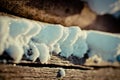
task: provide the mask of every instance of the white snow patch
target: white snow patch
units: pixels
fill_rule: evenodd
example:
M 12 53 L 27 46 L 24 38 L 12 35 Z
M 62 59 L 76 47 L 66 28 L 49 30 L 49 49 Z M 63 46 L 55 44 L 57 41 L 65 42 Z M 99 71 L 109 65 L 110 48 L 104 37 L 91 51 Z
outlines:
M 96 55 L 91 56 L 88 60 L 87 58 L 88 63 L 89 61 L 97 64 L 102 63 L 102 61 L 103 61 L 101 57 L 95 54 Z
M 112 14 L 120 10 L 120 0 L 84 0 L 82 1 L 87 1 L 90 8 L 98 14 L 102 15 L 108 13 Z
M 29 45 L 29 50 L 30 48 L 32 53 L 28 58 L 28 59 L 33 61 L 34 62 L 40 55 L 40 53 L 36 45 L 35 46 L 35 42 L 34 44 L 31 40 L 28 45 Z M 28 54 L 28 53 L 27 52 L 27 54 Z
M 1 38 L 0 43 L 1 49 L 0 47 L 0 51 L 2 54 L 4 50 L 5 51 L 9 54 L 9 57 L 10 55 L 12 59 L 13 58 L 15 63 L 21 62 L 19 61 L 21 60 L 24 53 L 24 49 L 23 51 L 24 46 L 26 46 L 30 40 L 31 38 L 31 37 L 35 36 L 39 32 L 41 28 L 37 26 L 36 26 L 35 22 L 25 19 L 21 18 L 22 19 L 14 19 L 10 17 L 2 16 L 0 16 L 0 26 L 1 30 L 0 37 Z
M 61 51 L 60 45 L 57 43 L 54 45 L 53 51 L 54 53 L 59 54 Z
M 66 74 L 64 69 L 62 68 L 60 68 L 58 73 L 57 76 L 61 78 L 64 77 L 65 77 Z
M 9 26 L 10 22 L 8 17 L 4 17 L 0 16 L 0 55 L 2 55 L 5 48 L 5 41 L 6 41 L 9 34 Z
M 63 34 L 63 26 L 59 25 L 51 25 L 47 24 L 47 25 L 42 26 L 42 28 L 38 35 L 36 35 L 36 36 L 32 38 L 32 40 L 38 43 L 45 43 L 49 48 L 50 52 L 54 51 L 53 50 L 53 47 L 62 36 Z
M 32 24 L 28 22 L 30 21 L 23 19 L 16 19 L 10 18 L 10 27 L 9 25 L 10 29 L 10 36 L 14 38 L 17 38 L 19 35 L 24 34 L 30 30 L 31 25 L 29 24 Z
M 87 52 L 88 48 L 86 41 L 86 40 L 80 37 L 79 37 L 75 44 L 73 46 L 74 48 L 73 55 L 79 58 L 81 58 L 85 56 L 83 55 Z
M 27 58 L 33 61 L 34 61 L 38 58 L 39 58 L 41 63 L 47 63 L 50 58 L 50 52 L 54 52 L 63 56 L 67 58 L 72 54 L 77 57 L 81 59 L 88 50 L 91 51 L 88 53 L 89 57 L 90 58 L 97 59 L 97 57 L 95 55 L 99 56 L 99 58 L 106 61 L 110 61 L 112 62 L 116 61 L 116 57 L 118 62 L 119 61 L 120 49 L 120 34 L 114 34 L 105 32 L 95 31 L 89 30 L 91 31 L 85 31 L 80 29 L 79 27 L 75 26 L 68 27 L 64 27 L 61 25 L 45 24 L 40 22 L 29 20 L 22 18 L 15 19 L 10 17 L 2 16 L 0 16 L 0 55 L 2 55 L 5 50 L 11 58 L 13 58 L 15 63 L 19 63 L 22 58 L 23 55 L 25 54 Z M 28 50 L 30 50 L 31 48 L 32 55 L 28 55 Z
M 24 52 L 22 46 L 18 43 L 16 42 L 18 41 L 15 41 L 11 38 L 10 37 L 7 43 L 8 43 L 8 46 L 5 50 L 10 57 L 14 60 L 14 63 L 19 63 L 23 56 Z
M 63 30 L 63 34 L 61 38 L 54 46 L 53 52 L 56 52 L 54 53 L 59 54 L 61 52 L 61 48 L 60 47 L 62 43 L 66 40 L 69 35 L 69 28 L 68 27 L 64 27 Z
M 81 31 L 79 27 L 70 27 L 69 30 L 69 35 L 66 40 L 63 41 L 60 45 L 61 50 L 61 54 L 59 55 L 66 57 L 67 59 L 70 55 L 71 57 L 71 55 L 73 52 L 73 46 L 77 39 L 78 39 L 79 33 Z
M 100 56 L 103 60 L 112 62 L 116 60 L 116 57 L 115 56 L 118 52 L 118 48 L 120 44 L 120 34 L 118 35 L 119 34 L 105 33 L 107 32 L 94 31 L 90 30 L 92 31 L 86 31 L 87 33 L 87 43 L 90 50 L 90 52 L 88 53 L 90 57 L 91 57 L 95 55 L 96 55 Z
M 43 43 L 39 43 L 41 44 L 36 44 L 36 45 L 38 49 L 40 54 L 39 57 L 41 63 L 43 64 L 47 64 L 49 59 L 50 59 L 49 49 L 47 45 Z
M 85 31 L 80 31 L 79 34 L 79 36 L 77 40 L 73 46 L 74 49 L 73 54 L 75 56 L 79 58 L 85 57 L 84 56 L 84 54 L 87 53 L 88 49 L 88 46 L 86 42 L 87 35 Z

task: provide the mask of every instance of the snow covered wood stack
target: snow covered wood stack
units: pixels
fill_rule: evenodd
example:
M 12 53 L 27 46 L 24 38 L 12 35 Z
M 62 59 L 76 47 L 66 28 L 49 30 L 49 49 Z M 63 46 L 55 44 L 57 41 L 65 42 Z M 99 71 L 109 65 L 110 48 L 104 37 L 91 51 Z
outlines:
M 45 22 L 59 24 L 57 23 L 67 26 L 76 25 L 81 26 L 83 27 L 88 25 L 92 23 L 93 20 L 94 22 L 96 15 L 96 14 L 89 9 L 87 5 L 84 5 L 83 1 L 79 0 L 74 0 L 76 1 L 70 0 L 40 0 L 10 0 L 11 1 L 7 0 L 1 0 L 0 3 L 1 4 L 3 5 L 0 5 L 0 10 L 6 12 L 10 14 L 16 15 L 22 17 L 28 18 L 30 19 L 37 20 Z M 89 15 L 86 14 L 90 13 L 89 14 Z M 84 22 L 85 21 L 87 22 Z
M 64 77 L 61 78 L 64 79 L 84 79 L 89 80 L 97 79 L 104 80 L 106 79 L 115 80 L 119 79 L 120 67 L 119 63 L 120 59 L 120 34 L 113 34 L 104 32 L 96 31 L 88 31 L 82 30 L 78 27 L 70 26 L 72 27 L 65 27 L 61 25 L 56 25 L 44 23 L 36 21 L 34 21 L 23 18 L 3 16 L 0 16 L 0 46 L 0 55 L 1 63 L 7 63 L 9 64 L 0 64 L 0 79 L 6 80 L 9 79 L 13 80 L 14 79 L 51 79 L 58 79 L 57 75 L 59 68 L 64 68 L 66 73 Z M 16 67 L 8 63 L 16 63 Z
M 66 80 L 119 80 L 120 78 L 119 73 L 120 75 L 120 24 L 119 20 L 120 20 L 109 14 L 102 15 L 98 15 L 90 9 L 85 1 L 87 0 L 0 0 L 0 57 L 0 80 L 57 80 L 61 79 Z M 113 32 L 116 34 L 109 33 L 107 32 Z M 51 22 L 53 24 L 47 24 Z M 95 30 L 101 30 L 99 31 L 93 31 Z M 100 32 L 102 31 L 108 31 L 106 32 Z M 88 0 L 88 1 L 92 2 L 93 1 Z

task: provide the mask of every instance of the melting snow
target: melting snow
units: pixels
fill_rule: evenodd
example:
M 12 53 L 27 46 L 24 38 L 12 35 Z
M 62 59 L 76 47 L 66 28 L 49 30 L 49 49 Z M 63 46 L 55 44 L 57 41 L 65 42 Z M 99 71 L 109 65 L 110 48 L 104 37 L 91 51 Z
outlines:
M 113 34 L 104 32 L 96 31 L 86 31 L 82 30 L 78 27 L 77 26 L 65 27 L 61 25 L 49 24 L 47 24 L 35 21 L 29 20 L 22 18 L 17 18 L 19 19 L 4 16 L 0 16 L 0 55 L 4 55 L 4 51 L 13 59 L 15 63 L 19 63 L 23 56 L 24 55 L 25 55 L 27 59 L 34 61 L 32 62 L 36 61 L 37 57 L 39 59 L 41 63 L 47 63 L 51 56 L 51 54 L 49 53 L 55 52 L 55 53 L 65 57 L 67 58 L 72 55 L 76 56 L 76 57 L 80 58 L 84 57 L 85 52 L 86 53 L 88 54 L 90 58 L 96 59 L 95 55 L 96 56 L 99 57 L 99 61 L 103 60 L 112 62 L 116 61 L 116 60 L 120 62 L 119 58 L 120 54 L 120 34 Z M 28 53 L 30 52 L 31 54 Z M 89 49 L 89 53 L 88 51 Z
M 118 54 L 116 53 L 120 54 L 120 50 L 118 53 L 118 51 L 120 48 L 118 50 L 118 48 L 120 44 L 120 35 L 103 32 L 97 31 L 87 31 L 87 39 L 86 39 L 88 46 L 90 49 L 89 55 L 92 56 L 96 54 L 104 60 L 107 61 L 115 61 L 116 57 L 115 54 Z

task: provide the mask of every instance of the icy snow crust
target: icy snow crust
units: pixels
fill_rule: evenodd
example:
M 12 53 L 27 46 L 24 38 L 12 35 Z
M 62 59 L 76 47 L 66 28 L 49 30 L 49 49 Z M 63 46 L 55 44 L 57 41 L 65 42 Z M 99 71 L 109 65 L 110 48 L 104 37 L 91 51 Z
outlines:
M 0 56 L 5 54 L 3 53 L 5 52 L 13 59 L 15 63 L 19 63 L 23 56 L 24 55 L 27 60 L 36 61 L 36 59 L 39 59 L 41 63 L 46 64 L 50 58 L 51 57 L 51 53 L 54 52 L 57 54 L 61 54 L 59 55 L 67 58 L 71 56 L 72 55 L 77 57 L 80 58 L 84 57 L 84 55 L 86 52 L 89 56 L 89 58 L 95 57 L 93 56 L 98 56 L 100 59 L 101 60 L 112 62 L 116 61 L 119 57 L 120 59 L 120 34 L 114 34 L 97 31 L 86 31 L 82 30 L 78 27 L 77 26 L 65 27 L 61 25 L 59 25 L 47 24 L 35 21 L 29 20 L 23 18 L 19 18 L 19 19 L 4 16 L 0 16 Z
M 86 41 L 88 45 L 88 46 L 90 49 L 89 56 L 92 56 L 96 54 L 96 55 L 100 57 L 104 60 L 109 61 L 113 61 L 111 62 L 115 61 L 116 57 L 116 56 L 120 54 L 120 51 L 117 50 L 120 50 L 120 46 L 119 48 L 120 42 L 120 35 L 118 35 L 107 33 L 103 32 L 105 33 L 97 31 L 88 31 L 87 34 L 88 37 L 87 37 Z

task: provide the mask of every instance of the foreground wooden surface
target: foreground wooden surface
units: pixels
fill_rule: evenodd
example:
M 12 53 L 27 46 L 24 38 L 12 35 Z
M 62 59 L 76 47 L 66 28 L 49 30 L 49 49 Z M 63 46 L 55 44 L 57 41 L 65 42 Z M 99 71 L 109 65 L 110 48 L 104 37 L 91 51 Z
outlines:
M 37 67 L 21 66 L 14 66 L 10 64 L 9 65 L 7 64 L 8 65 L 4 64 L 0 64 L 0 80 L 56 80 L 60 79 L 56 77 L 57 75 L 58 69 L 60 68 L 51 67 L 53 68 L 47 67 Z M 66 76 L 61 79 L 66 80 L 119 80 L 120 78 L 120 69 L 108 68 L 100 68 L 102 69 L 94 70 L 89 70 L 73 69 L 65 69 L 66 73 Z
M 33 62 L 28 62 L 24 61 L 16 65 L 16 66 L 12 64 L 5 64 L 1 63 L 0 66 L 0 80 L 60 80 L 58 79 L 67 80 L 119 80 L 120 78 L 120 66 L 111 65 L 107 66 L 109 65 L 102 65 L 101 63 L 101 66 L 93 65 L 95 66 L 87 66 L 77 65 L 68 60 L 63 59 L 57 56 L 52 56 L 51 60 L 49 60 L 48 64 L 41 64 L 36 62 L 32 63 Z M 58 78 L 57 75 L 59 68 L 64 68 L 66 72 L 66 76 L 62 78 Z
M 84 59 L 82 60 L 74 59 L 76 58 L 65 59 L 58 56 L 52 56 L 51 60 L 49 60 L 48 64 L 44 64 L 28 62 L 20 62 L 22 63 L 18 64 L 15 66 L 12 64 L 4 64 L 0 63 L 0 80 L 60 80 L 58 79 L 67 80 L 120 80 L 120 65 L 108 64 L 94 64 L 94 65 L 90 63 L 91 61 L 86 64 L 90 65 L 88 66 L 83 65 L 85 66 L 79 65 L 84 63 Z M 64 68 L 66 72 L 66 76 L 62 78 L 57 78 L 57 73 L 59 69 L 60 68 Z M 8 17 L 8 14 L 0 13 L 0 15 L 7 15 Z M 9 15 L 9 16 L 14 17 L 14 16 Z M 17 9 L 16 7 L 15 11 Z M 2 4 L 1 6 L 3 6 Z M 58 19 L 57 17 L 56 19 Z M 6 1 L 8 0 L 5 0 Z

